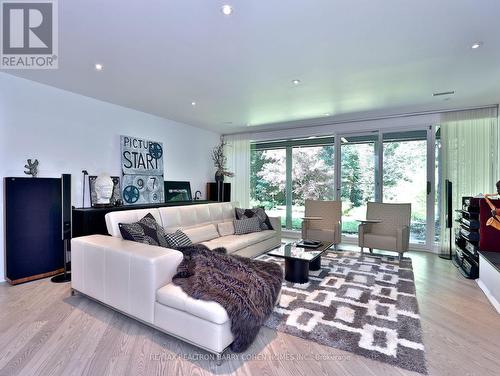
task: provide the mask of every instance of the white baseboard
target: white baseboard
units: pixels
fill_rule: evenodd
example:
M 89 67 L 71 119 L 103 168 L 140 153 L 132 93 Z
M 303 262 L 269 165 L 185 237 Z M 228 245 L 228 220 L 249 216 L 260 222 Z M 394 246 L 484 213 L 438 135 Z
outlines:
M 500 302 L 492 295 L 490 291 L 481 280 L 480 278 L 476 280 L 476 281 L 478 285 L 484 293 L 485 294 L 487 298 L 497 311 L 500 315 Z

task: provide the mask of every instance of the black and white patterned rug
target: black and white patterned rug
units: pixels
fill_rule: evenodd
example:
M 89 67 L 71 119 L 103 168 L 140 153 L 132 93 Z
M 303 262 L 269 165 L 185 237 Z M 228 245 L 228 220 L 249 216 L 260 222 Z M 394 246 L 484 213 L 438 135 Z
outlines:
M 424 374 L 427 373 L 424 354 L 424 348 L 411 259 L 405 257 L 400 263 L 396 257 L 339 251 L 325 253 L 322 257 L 322 269 L 316 272 L 310 271 L 309 282 L 305 284 L 295 284 L 284 281 L 280 302 L 266 323 L 267 327 L 326 345 Z M 284 266 L 284 259 L 263 255 L 258 259 L 277 262 Z

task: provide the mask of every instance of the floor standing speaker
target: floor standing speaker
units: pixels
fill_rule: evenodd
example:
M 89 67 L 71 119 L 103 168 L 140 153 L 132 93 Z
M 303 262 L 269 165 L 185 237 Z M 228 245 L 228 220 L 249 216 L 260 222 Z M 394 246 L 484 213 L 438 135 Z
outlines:
M 17 284 L 51 276 L 63 272 L 63 247 L 61 214 L 61 179 L 57 178 L 5 177 L 4 182 L 5 192 L 4 196 L 5 204 L 5 242 L 6 278 L 12 284 Z
M 207 198 L 209 201 L 230 202 L 231 200 L 231 183 L 226 183 L 218 184 L 214 182 L 210 182 L 212 183 L 207 183 Z
M 61 221 L 62 229 L 61 236 L 63 243 L 63 248 L 64 269 L 63 273 L 52 278 L 52 282 L 59 283 L 71 281 L 71 275 L 69 268 L 68 255 L 70 251 L 72 234 L 72 216 L 71 193 L 71 174 L 63 174 L 61 177 L 61 205 L 62 209 L 61 214 Z
M 445 188 L 445 200 L 443 209 L 445 213 L 444 219 L 445 221 L 445 228 L 448 233 L 447 245 L 446 249 L 440 249 L 439 257 L 449 260 L 453 259 L 452 258 L 453 248 L 453 223 L 454 219 L 453 210 L 453 200 L 452 185 L 453 187 L 452 181 L 446 180 L 444 190 Z M 441 234 L 441 236 L 446 236 L 446 234 Z

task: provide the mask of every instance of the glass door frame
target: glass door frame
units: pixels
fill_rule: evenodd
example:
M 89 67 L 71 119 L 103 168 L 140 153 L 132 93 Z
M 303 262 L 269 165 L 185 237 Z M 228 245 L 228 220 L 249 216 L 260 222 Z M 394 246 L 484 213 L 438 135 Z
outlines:
M 335 200 L 341 200 L 342 169 L 341 155 L 342 138 L 345 137 L 377 135 L 378 140 L 375 144 L 374 156 L 375 160 L 375 202 L 382 202 L 383 198 L 383 154 L 384 150 L 383 141 L 383 137 L 385 133 L 420 131 L 427 131 L 427 170 L 426 221 L 426 240 L 424 244 L 409 243 L 412 249 L 435 251 L 435 208 L 436 180 L 435 176 L 436 150 L 435 138 L 436 125 L 422 125 L 413 127 L 392 127 L 363 132 L 341 132 L 334 134 L 335 146 Z M 352 243 L 354 239 L 342 235 L 342 242 Z

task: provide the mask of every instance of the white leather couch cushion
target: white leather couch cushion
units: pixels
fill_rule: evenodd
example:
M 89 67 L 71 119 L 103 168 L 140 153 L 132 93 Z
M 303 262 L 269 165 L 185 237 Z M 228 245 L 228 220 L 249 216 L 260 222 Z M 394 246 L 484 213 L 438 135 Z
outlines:
M 214 224 L 210 224 L 204 226 L 196 227 L 183 230 L 183 231 L 190 239 L 194 243 L 200 243 L 204 241 L 208 241 L 219 237 L 219 234 L 215 225 Z
M 239 236 L 244 238 L 248 243 L 248 245 L 257 243 L 273 237 L 276 233 L 272 230 L 264 230 L 260 232 L 249 233 L 251 234 L 239 235 Z
M 226 310 L 217 302 L 200 300 L 194 299 L 188 296 L 179 286 L 170 283 L 157 290 L 156 298 L 157 302 L 163 305 L 180 310 L 214 323 L 219 324 L 223 324 L 229 320 Z
M 234 218 L 234 207 L 238 205 L 238 202 L 226 203 L 219 203 L 199 205 L 193 205 L 170 207 L 163 207 L 158 209 L 161 217 L 163 227 L 167 233 L 173 232 L 180 228 L 185 230 L 189 228 L 222 222 L 232 221 Z
M 222 247 L 226 248 L 228 253 L 232 253 L 256 243 L 258 243 L 271 238 L 275 237 L 275 232 L 271 230 L 266 230 L 264 231 L 242 235 L 230 235 L 222 237 L 205 242 L 201 243 L 212 249 Z
M 245 248 L 249 244 L 247 240 L 242 237 L 244 236 L 234 235 L 227 235 L 229 236 L 220 237 L 216 239 L 209 241 L 201 243 L 206 246 L 210 249 L 214 249 L 220 247 L 225 247 L 228 253 L 232 253 L 239 250 Z
M 220 222 L 222 223 L 218 223 L 218 231 L 220 235 L 221 236 L 235 235 L 235 231 L 233 222 Z

